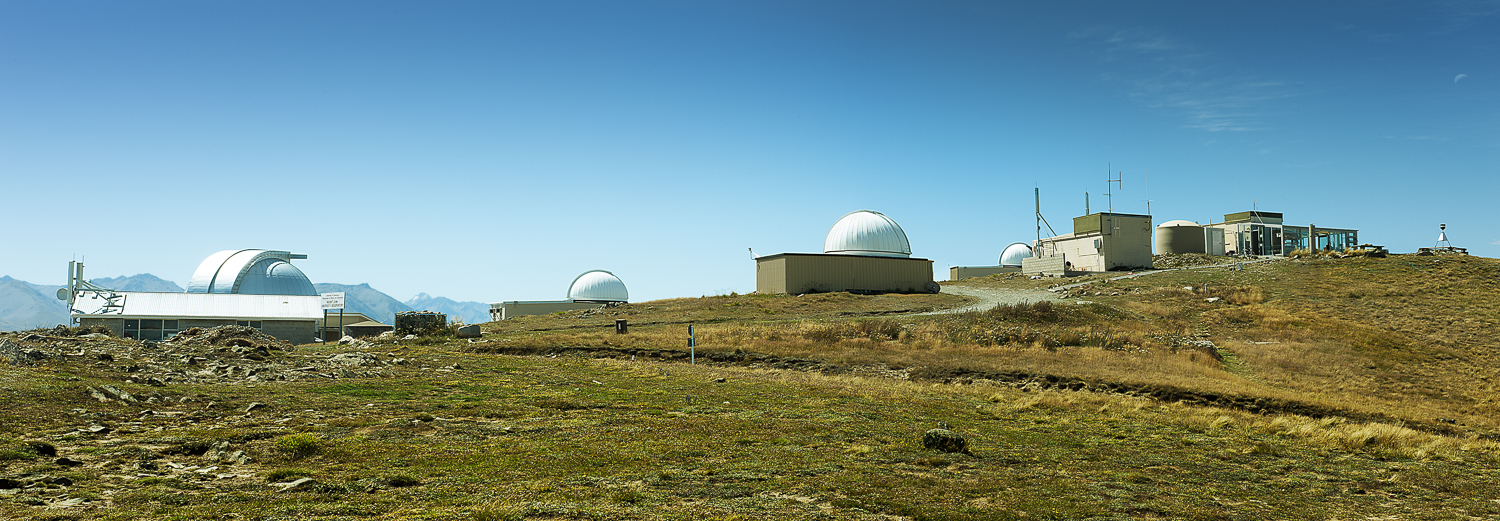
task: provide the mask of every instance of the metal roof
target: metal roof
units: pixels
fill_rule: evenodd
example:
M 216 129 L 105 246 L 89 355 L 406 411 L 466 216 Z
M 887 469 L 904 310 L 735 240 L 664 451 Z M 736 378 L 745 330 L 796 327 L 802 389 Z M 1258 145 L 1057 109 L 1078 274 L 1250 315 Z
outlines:
M 251 249 L 238 250 L 226 250 L 214 253 L 204 260 L 196 270 L 187 287 L 188 293 L 291 295 L 318 295 L 309 279 L 297 268 L 289 263 L 294 259 L 305 259 L 307 255 L 293 254 L 286 251 Z
M 322 319 L 322 310 L 319 296 L 283 295 L 261 295 L 192 293 L 113 292 L 123 298 L 116 300 L 122 307 L 105 309 L 105 299 L 90 291 L 80 294 L 74 306 L 74 316 L 116 316 L 124 318 L 150 317 L 157 318 L 217 318 L 243 320 L 248 319 Z
M 622 281 L 610 272 L 603 270 L 591 270 L 577 276 L 570 285 L 568 292 L 569 299 L 577 301 L 594 301 L 623 302 L 628 301 L 628 290 Z
M 896 257 L 910 257 L 911 248 L 905 232 L 895 221 L 881 213 L 870 210 L 858 210 L 842 216 L 829 231 L 825 240 L 823 253 Z
M 999 259 L 999 265 L 1013 267 L 1022 265 L 1022 259 L 1034 256 L 1032 249 L 1029 245 L 1019 242 L 1011 244 L 1004 249 Z

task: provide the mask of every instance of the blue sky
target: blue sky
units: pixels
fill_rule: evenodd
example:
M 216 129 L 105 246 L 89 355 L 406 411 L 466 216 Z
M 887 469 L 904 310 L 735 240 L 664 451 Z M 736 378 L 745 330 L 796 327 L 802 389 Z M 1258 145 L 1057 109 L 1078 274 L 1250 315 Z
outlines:
M 1288 223 L 1358 228 L 1362 239 L 1406 252 L 1435 243 L 1438 223 L 1447 223 L 1453 243 L 1490 258 L 1500 254 L 1500 229 L 1487 227 L 1500 170 L 1500 2 L 999 2 L 757 1 L 457 2 L 48 2 L 0 1 L 0 84 L 1 274 L 36 283 L 61 284 L 67 260 L 86 257 L 91 277 L 152 273 L 184 285 L 201 259 L 221 249 L 278 248 L 311 255 L 297 264 L 316 282 L 364 283 L 404 300 L 419 292 L 484 302 L 562 298 L 573 276 L 592 268 L 615 271 L 639 300 L 754 290 L 754 266 L 746 247 L 761 254 L 820 251 L 824 233 L 843 214 L 863 207 L 883 212 L 904 226 L 917 256 L 933 259 L 939 280 L 951 265 L 993 264 L 1006 243 L 1034 239 L 1033 188 L 1041 188 L 1043 215 L 1063 234 L 1090 192 L 1094 212 L 1103 209 L 1107 164 L 1124 176 L 1113 200 L 1116 212 L 1145 213 L 1148 192 L 1155 221 L 1213 219 L 1252 208 L 1285 213 Z

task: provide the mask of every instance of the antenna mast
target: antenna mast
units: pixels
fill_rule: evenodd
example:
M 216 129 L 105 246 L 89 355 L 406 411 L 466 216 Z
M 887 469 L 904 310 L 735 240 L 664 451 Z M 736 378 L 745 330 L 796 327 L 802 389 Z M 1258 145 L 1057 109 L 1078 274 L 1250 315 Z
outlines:
M 1108 205 L 1110 213 L 1114 212 L 1112 201 L 1112 189 L 1117 184 L 1122 187 L 1122 171 L 1120 174 L 1120 178 L 1116 178 L 1115 174 L 1112 170 L 1112 164 L 1107 167 L 1107 189 L 1106 193 L 1108 200 Z
M 1037 241 L 1040 242 L 1041 236 L 1040 232 L 1043 225 L 1045 224 L 1052 236 L 1057 236 L 1055 232 L 1051 227 L 1049 222 L 1048 224 L 1040 211 L 1039 186 L 1038 188 L 1034 188 L 1035 204 L 1035 213 L 1037 224 Z

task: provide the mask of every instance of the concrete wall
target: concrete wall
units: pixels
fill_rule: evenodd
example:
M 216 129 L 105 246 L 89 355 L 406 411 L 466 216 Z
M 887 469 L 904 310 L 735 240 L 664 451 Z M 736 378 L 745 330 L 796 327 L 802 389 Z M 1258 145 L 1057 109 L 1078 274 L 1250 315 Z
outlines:
M 504 302 L 497 305 L 492 305 L 490 312 L 492 322 L 526 315 L 541 315 L 564 311 L 598 308 L 605 306 L 605 304 L 584 302 L 556 301 L 541 301 L 537 302 Z
M 1043 274 L 1050 275 L 1057 275 L 1061 276 L 1066 274 L 1066 254 L 1057 254 L 1057 255 L 1046 257 L 1032 257 L 1023 259 L 1022 273 L 1029 275 Z
M 785 253 L 757 258 L 757 292 L 764 294 L 799 294 L 821 292 L 900 292 L 917 293 L 929 291 L 929 284 L 933 284 L 932 261 L 927 259 L 865 256 L 855 255 Z
M 1016 273 L 1021 271 L 1021 267 L 993 266 L 955 266 L 950 268 L 950 275 L 949 280 L 955 281 L 970 278 L 987 276 L 996 274 L 1011 273 Z

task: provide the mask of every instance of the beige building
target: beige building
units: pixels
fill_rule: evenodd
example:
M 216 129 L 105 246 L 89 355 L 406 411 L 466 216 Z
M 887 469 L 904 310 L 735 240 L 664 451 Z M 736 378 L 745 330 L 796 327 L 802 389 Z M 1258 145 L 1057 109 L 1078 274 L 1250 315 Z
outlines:
M 825 240 L 824 253 L 783 253 L 756 258 L 756 292 L 763 294 L 799 294 L 821 292 L 881 293 L 886 292 L 937 293 L 941 288 L 933 279 L 931 259 L 910 258 L 911 248 L 904 231 L 890 218 L 878 212 L 859 210 L 845 215 L 831 228 Z
M 381 323 L 361 313 L 347 312 L 340 313 L 330 312 L 326 314 L 326 325 L 323 317 L 319 317 L 316 324 L 316 329 L 319 333 L 318 337 L 328 341 L 335 341 L 345 336 L 361 337 L 366 336 L 374 336 L 386 331 L 394 331 L 394 326 Z
M 1035 244 L 1032 257 L 1023 261 L 1023 272 L 1054 274 L 1073 272 L 1099 272 L 1115 270 L 1148 269 L 1152 266 L 1152 217 L 1145 215 L 1101 212 L 1074 218 L 1074 233 L 1040 239 Z
M 932 272 L 933 261 L 927 259 L 803 253 L 784 253 L 756 258 L 756 292 L 763 294 L 798 294 L 828 292 L 872 293 L 893 292 L 916 293 L 921 292 L 934 292 L 928 285 L 935 285 Z

